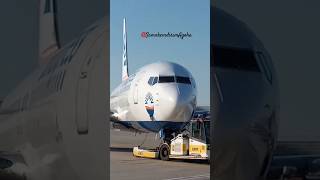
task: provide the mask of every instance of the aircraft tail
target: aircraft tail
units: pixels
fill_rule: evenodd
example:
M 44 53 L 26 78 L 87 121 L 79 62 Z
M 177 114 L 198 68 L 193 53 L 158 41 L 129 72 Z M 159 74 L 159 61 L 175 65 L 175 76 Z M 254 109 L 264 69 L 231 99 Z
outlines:
M 48 62 L 50 56 L 56 52 L 60 47 L 59 41 L 58 38 L 57 21 L 56 14 L 56 0 L 39 0 L 39 36 L 39 64 L 43 64 Z
M 126 24 L 126 20 L 124 17 L 123 22 L 123 50 L 122 67 L 122 81 L 126 80 L 128 77 L 128 63 L 127 46 L 127 41 Z

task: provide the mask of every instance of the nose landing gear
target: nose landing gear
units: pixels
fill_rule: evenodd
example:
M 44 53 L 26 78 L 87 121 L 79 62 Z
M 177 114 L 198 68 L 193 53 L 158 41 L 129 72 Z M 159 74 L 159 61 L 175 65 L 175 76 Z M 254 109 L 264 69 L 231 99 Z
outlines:
M 161 129 L 159 133 L 161 138 L 163 142 L 160 143 L 159 148 L 159 159 L 167 161 L 169 160 L 170 151 L 170 147 L 171 141 L 174 137 L 173 135 L 173 131 L 168 129 Z
M 161 129 L 159 132 L 160 139 L 162 139 L 164 144 L 165 143 L 166 143 L 170 145 L 171 141 L 174 137 L 173 134 L 175 132 L 169 129 Z

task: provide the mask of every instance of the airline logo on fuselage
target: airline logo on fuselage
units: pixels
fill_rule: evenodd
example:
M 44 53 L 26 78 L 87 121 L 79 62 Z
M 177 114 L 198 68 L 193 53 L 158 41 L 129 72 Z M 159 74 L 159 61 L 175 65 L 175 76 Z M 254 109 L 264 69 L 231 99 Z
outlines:
M 152 94 L 149 92 L 148 92 L 145 98 L 145 106 L 147 113 L 148 113 L 151 120 L 154 120 L 154 100 Z

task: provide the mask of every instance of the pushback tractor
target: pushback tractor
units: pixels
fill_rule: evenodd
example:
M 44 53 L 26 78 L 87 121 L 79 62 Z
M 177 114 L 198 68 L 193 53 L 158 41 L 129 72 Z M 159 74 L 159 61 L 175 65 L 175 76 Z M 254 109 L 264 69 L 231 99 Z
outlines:
M 206 160 L 210 160 L 210 136 L 209 138 L 210 132 L 210 120 L 206 119 L 193 119 L 187 126 L 184 131 L 178 134 L 168 143 L 167 142 L 161 143 L 159 147 L 155 149 L 149 149 L 138 147 L 133 147 L 133 155 L 137 157 L 150 158 L 157 158 L 162 160 L 179 159 L 185 159 Z

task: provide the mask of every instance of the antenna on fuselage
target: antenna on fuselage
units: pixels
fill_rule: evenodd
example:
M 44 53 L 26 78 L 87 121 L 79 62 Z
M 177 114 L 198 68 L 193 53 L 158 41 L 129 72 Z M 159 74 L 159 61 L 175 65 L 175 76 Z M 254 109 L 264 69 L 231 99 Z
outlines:
M 126 80 L 127 78 L 128 80 L 128 62 L 127 45 L 127 41 L 126 24 L 126 20 L 124 17 L 123 22 L 123 50 L 122 67 L 122 81 Z

